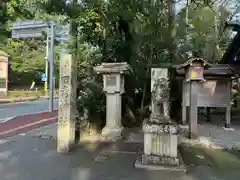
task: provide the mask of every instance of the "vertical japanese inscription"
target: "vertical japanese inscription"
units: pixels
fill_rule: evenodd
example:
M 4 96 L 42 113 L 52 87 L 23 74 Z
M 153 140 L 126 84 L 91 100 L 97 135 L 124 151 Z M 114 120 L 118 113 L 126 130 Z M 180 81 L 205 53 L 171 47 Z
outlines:
M 66 125 L 69 117 L 70 95 L 71 87 L 70 89 L 71 84 L 70 73 L 71 75 L 70 60 L 71 60 L 69 56 L 64 56 L 61 62 L 60 67 L 60 86 L 59 97 L 60 95 L 59 102 L 59 125 L 63 127 L 64 126 Z

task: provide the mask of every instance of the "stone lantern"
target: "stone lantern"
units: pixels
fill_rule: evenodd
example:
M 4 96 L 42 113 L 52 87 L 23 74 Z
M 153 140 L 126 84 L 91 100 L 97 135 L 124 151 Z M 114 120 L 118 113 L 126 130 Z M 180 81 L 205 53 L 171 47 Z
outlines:
M 8 88 L 8 55 L 5 53 L 0 51 L 0 97 L 3 96 L 7 96 Z
M 204 69 L 211 67 L 211 64 L 207 63 L 207 61 L 206 61 L 201 58 L 192 58 L 179 66 L 178 69 L 184 69 L 185 71 L 185 78 L 186 82 L 190 83 L 190 105 L 189 118 L 190 116 L 189 125 L 189 138 L 196 138 L 198 133 L 197 132 L 197 126 L 198 104 L 198 91 L 199 83 L 205 81 L 204 76 Z
M 103 63 L 93 69 L 99 74 L 103 74 L 103 78 L 104 90 L 106 94 L 106 125 L 103 129 L 102 132 L 102 136 L 106 138 L 106 139 L 115 140 L 121 138 L 123 128 L 121 122 L 121 109 L 122 104 L 121 101 L 122 101 L 121 97 L 124 92 L 124 74 L 128 72 L 130 68 L 128 64 L 124 62 L 125 63 Z

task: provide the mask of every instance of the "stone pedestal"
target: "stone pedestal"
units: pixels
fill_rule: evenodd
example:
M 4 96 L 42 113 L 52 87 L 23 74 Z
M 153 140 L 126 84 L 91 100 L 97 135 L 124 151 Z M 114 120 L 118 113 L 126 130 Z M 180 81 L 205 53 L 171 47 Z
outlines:
M 126 63 L 102 63 L 101 65 L 94 68 L 94 70 L 98 73 L 99 73 L 103 74 L 103 78 L 104 90 L 106 94 L 106 125 L 103 129 L 102 131 L 102 135 L 105 139 L 110 140 L 116 140 L 121 138 L 122 136 L 122 132 L 123 128 L 121 122 L 122 110 L 121 106 L 122 106 L 121 100 L 122 101 L 121 97 L 124 92 L 124 78 L 123 74 L 128 72 L 130 68 L 128 64 Z
M 57 148 L 58 152 L 66 152 L 70 151 L 75 142 L 75 134 L 76 112 L 76 86 L 77 82 L 76 69 L 75 62 L 70 54 L 63 54 L 61 57 L 60 63 L 60 67 L 59 96 L 59 100 L 58 121 L 58 131 Z
M 122 137 L 122 132 L 123 128 L 121 122 L 121 105 L 122 107 L 121 100 L 121 94 L 119 93 L 106 93 L 106 101 L 107 105 L 106 116 L 106 125 L 103 129 L 102 132 L 102 136 L 108 139 L 118 139 Z
M 178 149 L 178 126 L 172 123 L 165 120 L 163 121 L 154 121 L 147 119 L 143 122 L 144 141 L 144 145 L 143 152 L 139 156 L 136 162 L 135 166 L 139 168 L 144 168 L 158 170 L 165 170 L 186 171 L 186 170 L 179 156 Z

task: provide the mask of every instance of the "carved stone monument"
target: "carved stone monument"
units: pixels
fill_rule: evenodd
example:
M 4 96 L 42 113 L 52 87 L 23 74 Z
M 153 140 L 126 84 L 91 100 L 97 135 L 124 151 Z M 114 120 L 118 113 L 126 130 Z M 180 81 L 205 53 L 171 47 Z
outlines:
M 168 69 L 164 68 L 151 68 L 152 74 L 151 78 L 152 84 L 151 88 L 152 96 L 152 108 L 150 118 L 144 120 L 142 130 L 144 133 L 144 149 L 142 154 L 138 158 L 136 162 L 135 166 L 139 168 L 156 169 L 181 170 L 185 171 L 184 165 L 183 167 L 180 162 L 177 146 L 178 148 L 178 126 L 172 122 L 169 116 L 169 90 Z
M 72 59 L 72 55 L 68 54 L 62 54 L 61 57 L 60 64 L 59 97 L 58 123 L 58 135 L 57 148 L 58 152 L 66 152 L 70 151 L 71 148 L 75 141 L 75 132 L 76 110 L 76 86 L 77 82 L 75 61 Z
M 121 105 L 122 97 L 121 97 L 124 92 L 124 73 L 128 72 L 130 68 L 128 64 L 126 63 L 102 63 L 101 65 L 94 68 L 94 70 L 98 73 L 104 74 L 103 75 L 104 86 L 104 90 L 106 93 L 106 125 L 103 129 L 102 132 L 102 136 L 107 139 L 110 140 L 114 140 L 118 139 L 122 137 L 122 132 L 123 128 L 121 122 L 121 109 L 122 103 Z

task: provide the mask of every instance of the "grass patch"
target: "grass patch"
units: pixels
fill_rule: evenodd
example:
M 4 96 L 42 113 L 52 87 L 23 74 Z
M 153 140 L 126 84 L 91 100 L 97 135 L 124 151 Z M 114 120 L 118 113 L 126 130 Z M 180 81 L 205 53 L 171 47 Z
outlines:
M 49 92 L 46 93 L 44 90 L 34 91 L 19 90 L 16 90 L 12 91 L 8 91 L 8 95 L 7 98 L 13 98 L 28 97 L 34 97 L 45 96 L 49 96 Z M 56 89 L 55 94 L 55 95 L 58 94 Z
M 218 149 L 206 148 L 199 145 L 191 146 L 184 144 L 179 146 L 179 150 L 181 154 L 186 165 L 195 165 L 210 166 L 216 169 L 221 170 L 240 170 L 240 152 L 236 150 L 229 151 L 221 149 Z M 203 158 L 205 159 L 201 159 L 196 156 L 198 155 L 205 157 Z
M 19 97 L 23 97 L 36 96 L 43 96 L 45 94 L 44 91 L 8 91 L 8 97 L 12 98 L 10 97 L 17 97 L 15 98 Z
M 190 166 L 194 165 L 195 166 L 201 165 L 202 166 L 213 166 L 213 164 L 211 160 L 205 157 L 207 155 L 205 155 L 204 151 L 200 148 L 195 146 L 191 146 L 186 144 L 181 144 L 179 147 L 179 152 L 180 152 L 184 162 L 186 165 Z M 198 155 L 203 156 L 204 158 L 205 159 L 201 159 L 196 156 Z
M 207 155 L 212 161 L 217 169 L 226 170 L 240 170 L 240 152 L 235 150 L 230 151 L 219 149 L 216 150 L 208 148 L 205 148 L 204 150 Z

